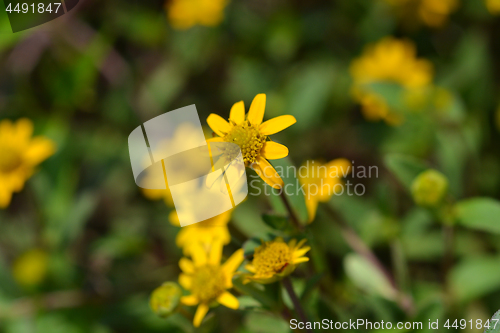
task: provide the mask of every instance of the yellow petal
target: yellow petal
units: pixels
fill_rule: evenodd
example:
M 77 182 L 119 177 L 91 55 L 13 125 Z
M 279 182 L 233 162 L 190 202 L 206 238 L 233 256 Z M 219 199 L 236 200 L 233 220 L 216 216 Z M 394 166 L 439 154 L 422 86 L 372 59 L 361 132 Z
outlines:
M 296 120 L 294 116 L 288 115 L 283 115 L 266 121 L 260 125 L 259 130 L 263 135 L 271 135 L 279 132 L 283 130 L 296 123 Z
M 217 298 L 217 301 L 221 304 L 227 307 L 235 310 L 239 308 L 239 302 L 237 298 L 233 295 L 227 291 L 225 292 Z
M 216 114 L 210 114 L 208 118 L 207 117 L 207 122 L 210 127 L 214 132 L 220 136 L 223 136 L 229 132 L 230 128 L 230 124 L 224 119 L 220 116 Z
M 30 143 L 24 155 L 25 161 L 31 165 L 36 165 L 40 163 L 46 159 L 50 156 L 54 154 L 55 150 L 55 145 L 51 140 L 41 137 L 35 137 Z
M 187 290 L 191 290 L 192 284 L 192 278 L 189 276 L 185 274 L 181 273 L 179 276 L 178 280 L 180 285 L 185 289 Z
M 297 264 L 305 262 L 308 262 L 309 260 L 309 258 L 307 257 L 304 257 L 300 258 L 294 259 L 293 264 Z
M 261 124 L 263 120 L 265 110 L 266 102 L 266 95 L 264 94 L 258 94 L 253 100 L 248 113 L 247 118 L 250 122 L 252 124 L 257 126 Z
M 188 306 L 193 306 L 199 303 L 199 302 L 198 298 L 194 295 L 188 295 L 190 296 L 185 296 L 181 297 L 181 303 Z
M 224 139 L 221 137 L 215 137 L 205 140 L 209 143 L 214 142 L 224 142 Z
M 191 254 L 195 266 L 201 266 L 206 264 L 208 259 L 207 254 L 204 248 L 199 244 L 192 244 L 194 245 L 190 246 L 191 252 L 190 250 Z
M 305 197 L 306 202 L 306 206 L 308 213 L 309 218 L 308 221 L 310 224 L 315 218 L 315 217 L 318 205 L 318 200 L 307 193 L 306 194 L 306 199 Z
M 209 309 L 208 305 L 201 303 L 198 307 L 194 317 L 193 322 L 194 327 L 198 327 L 200 326 L 202 321 L 206 315 Z
M 293 253 L 294 257 L 298 258 L 301 257 L 311 249 L 309 246 L 307 246 L 299 250 L 297 250 Z
M 252 273 L 256 273 L 256 268 L 251 264 L 247 264 L 246 266 L 245 264 L 245 269 Z
M 21 118 L 23 119 L 20 119 L 15 123 L 16 139 L 22 143 L 27 143 L 31 137 L 33 133 L 33 125 L 32 121 L 26 118 Z
M 181 258 L 179 262 L 179 266 L 184 273 L 190 274 L 194 273 L 195 269 L 194 265 L 192 261 L 186 258 Z
M 275 159 L 279 159 L 288 156 L 289 151 L 287 147 L 281 144 L 271 141 L 266 141 L 261 151 L 261 155 L 262 154 L 264 158 L 272 160 Z
M 256 163 L 253 163 L 251 166 L 262 179 L 270 186 L 274 188 L 278 189 L 282 188 L 284 184 L 283 181 L 272 165 L 263 157 L 259 156 Z
M 221 260 L 222 253 L 223 247 L 221 240 L 217 239 L 212 242 L 209 255 L 209 263 L 213 265 L 219 265 Z
M 227 275 L 233 275 L 233 274 L 243 261 L 244 259 L 244 251 L 243 249 L 239 249 L 232 254 L 230 258 L 226 260 L 226 262 L 222 265 L 222 269 L 224 270 Z
M 330 178 L 333 177 L 337 177 L 342 178 L 348 176 L 352 171 L 351 163 L 348 159 L 340 158 L 338 159 L 333 160 L 326 164 L 326 166 L 328 170 L 328 175 L 326 175 Z
M 230 111 L 230 118 L 228 118 L 236 124 L 240 124 L 244 121 L 245 117 L 245 112 L 244 103 L 245 102 L 242 101 L 235 103 L 232 107 Z
M 3 209 L 9 206 L 12 196 L 12 192 L 8 189 L 3 186 L 1 187 L 0 188 L 0 209 Z M 1 178 L 0 181 L 2 180 Z

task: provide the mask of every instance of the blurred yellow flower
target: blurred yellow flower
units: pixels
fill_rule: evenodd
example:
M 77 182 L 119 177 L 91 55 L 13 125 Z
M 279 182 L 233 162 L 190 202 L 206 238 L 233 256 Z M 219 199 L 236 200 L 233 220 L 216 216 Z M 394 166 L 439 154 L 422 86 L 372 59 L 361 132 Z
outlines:
M 486 6 L 489 12 L 493 15 L 495 15 L 500 14 L 500 0 L 485 0 L 486 2 Z
M 370 85 L 374 83 L 392 83 L 397 84 L 407 90 L 411 90 L 422 89 L 431 83 L 433 76 L 432 64 L 428 60 L 416 58 L 416 52 L 414 44 L 410 41 L 406 40 L 400 40 L 390 37 L 386 37 L 375 44 L 371 44 L 366 47 L 362 56 L 352 61 L 350 68 L 350 72 L 353 79 L 353 97 L 361 104 L 364 117 L 371 121 L 384 120 L 389 124 L 394 125 L 402 122 L 402 117 L 390 109 L 383 97 L 374 92 Z
M 304 256 L 311 248 L 308 246 L 303 246 L 307 239 L 302 239 L 299 243 L 293 238 L 287 245 L 282 238 L 279 237 L 274 240 L 265 242 L 260 246 L 255 249 L 253 261 L 244 267 L 253 275 L 246 275 L 243 282 L 246 283 L 253 281 L 263 284 L 271 283 L 279 280 L 287 276 L 293 272 L 300 263 L 309 261 L 309 258 Z
M 188 29 L 195 25 L 211 26 L 216 26 L 222 22 L 224 14 L 224 10 L 228 3 L 228 0 L 168 0 L 165 4 L 169 20 L 172 26 L 177 29 Z
M 263 122 L 266 103 L 266 94 L 259 94 L 254 99 L 251 105 L 248 113 L 245 118 L 245 109 L 243 101 L 234 104 L 230 112 L 229 123 L 217 114 L 211 114 L 207 119 L 207 123 L 218 136 L 206 141 L 211 142 L 231 142 L 237 144 L 241 149 L 245 166 L 254 169 L 259 176 L 269 185 L 278 189 L 283 186 L 283 181 L 272 165 L 266 160 L 285 158 L 288 154 L 288 148 L 278 143 L 268 140 L 268 136 L 281 131 L 296 123 L 296 119 L 290 115 L 283 115 Z
M 338 189 L 336 185 L 342 185 L 342 178 L 350 174 L 352 170 L 350 161 L 343 159 L 336 159 L 325 164 L 317 161 L 307 161 L 298 169 L 301 170 L 305 167 L 306 173 L 299 171 L 299 180 L 302 185 L 304 185 L 305 199 L 309 217 L 309 223 L 314 220 L 319 202 L 328 202 L 333 194 L 337 193 Z
M 26 252 L 20 256 L 14 261 L 12 269 L 13 277 L 18 284 L 26 287 L 30 287 L 38 285 L 45 279 L 48 269 L 48 257 L 47 253 L 39 249 L 33 249 Z
M 33 127 L 33 123 L 28 119 L 23 118 L 14 123 L 9 120 L 4 120 L 0 122 L 0 208 L 5 208 L 9 205 L 14 192 L 20 192 L 23 188 L 26 181 L 34 172 L 35 167 L 50 156 L 55 152 L 55 144 L 50 140 L 43 137 L 32 137 Z
M 183 250 L 184 255 L 189 256 L 201 245 L 206 251 L 209 251 L 212 243 L 219 242 L 225 245 L 229 243 L 231 239 L 227 225 L 231 217 L 231 211 L 228 211 L 204 221 L 183 227 L 181 229 L 177 235 L 176 240 L 176 245 Z M 169 218 L 172 224 L 178 226 L 180 225 L 178 219 L 177 214 L 174 212 L 170 214 Z
M 447 21 L 450 14 L 455 10 L 456 10 L 459 4 L 458 0 L 384 0 L 391 5 L 394 6 L 403 19 L 414 18 L 431 27 L 437 28 L 443 26 Z
M 432 208 L 438 206 L 445 198 L 448 191 L 448 179 L 443 174 L 436 170 L 430 169 L 419 174 L 412 183 L 411 188 L 412 195 L 415 202 L 419 206 Z
M 182 292 L 179 286 L 174 282 L 165 282 L 159 287 L 154 290 L 151 295 L 150 300 L 150 308 L 159 316 L 164 318 L 174 313 L 180 303 L 180 299 L 182 295 Z
M 179 282 L 182 287 L 190 291 L 190 295 L 181 297 L 181 303 L 190 306 L 198 305 L 194 318 L 193 323 L 195 327 L 199 327 L 203 319 L 207 313 L 211 305 L 221 304 L 232 309 L 238 309 L 239 305 L 238 299 L 226 290 L 233 287 L 232 280 L 236 270 L 242 262 L 244 258 L 242 249 L 235 252 L 225 263 L 221 265 L 222 245 L 220 242 L 213 243 L 208 253 L 202 246 L 198 246 L 192 252 L 192 260 L 186 258 L 182 258 L 179 263 L 182 272 L 179 276 Z

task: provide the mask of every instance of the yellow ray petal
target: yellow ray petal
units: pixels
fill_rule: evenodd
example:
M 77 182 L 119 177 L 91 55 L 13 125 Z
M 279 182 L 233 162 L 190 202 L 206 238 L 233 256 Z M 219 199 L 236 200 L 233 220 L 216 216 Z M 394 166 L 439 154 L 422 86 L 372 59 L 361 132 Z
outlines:
M 190 296 L 185 296 L 181 297 L 181 303 L 188 306 L 193 306 L 199 303 L 199 302 L 198 298 L 194 295 L 188 295 Z
M 315 218 L 315 217 L 318 205 L 318 200 L 315 198 L 311 196 L 306 193 L 305 202 L 306 200 L 306 206 L 308 213 L 309 218 L 308 221 L 310 224 Z
M 305 262 L 308 262 L 309 260 L 309 258 L 307 257 L 304 257 L 300 258 L 294 259 L 293 264 L 297 264 Z
M 31 165 L 36 165 L 40 163 L 46 159 L 50 156 L 54 154 L 55 150 L 55 145 L 51 140 L 41 137 L 35 137 L 31 142 L 28 147 L 24 154 L 25 161 Z
M 3 209 L 9 206 L 12 197 L 12 193 L 9 189 L 2 186 L 1 188 L 0 186 L 0 209 Z M 1 182 L 2 180 L 3 179 L 0 179 Z M 4 184 L 4 182 L 1 183 Z
M 213 265 L 219 265 L 221 260 L 222 253 L 223 247 L 221 240 L 217 239 L 212 242 L 209 255 L 209 263 Z
M 245 117 L 245 112 L 244 103 L 245 102 L 242 101 L 235 103 L 232 107 L 230 111 L 230 118 L 228 118 L 236 124 L 240 124 L 244 121 Z
M 31 137 L 33 133 L 33 125 L 32 121 L 26 118 L 23 118 L 18 120 L 15 124 L 16 138 L 20 143 L 27 143 Z
M 293 255 L 297 258 L 301 257 L 311 249 L 309 246 L 307 246 L 299 250 L 296 250 Z
M 192 261 L 186 258 L 181 258 L 179 262 L 179 266 L 184 273 L 190 274 L 194 273 L 195 269 L 194 265 Z
M 284 185 L 283 181 L 272 165 L 263 157 L 259 156 L 256 163 L 253 163 L 251 166 L 262 179 L 270 186 L 274 188 L 279 189 Z
M 266 159 L 270 159 L 270 160 L 283 158 L 287 156 L 288 156 L 289 151 L 287 147 L 281 144 L 271 141 L 266 141 L 261 151 L 261 153 Z
M 253 100 L 248 113 L 247 118 L 250 122 L 252 124 L 257 126 L 261 124 L 263 120 L 265 110 L 266 102 L 266 95 L 264 94 L 258 94 Z
M 191 247 L 191 254 L 195 267 L 198 267 L 206 264 L 208 259 L 207 254 L 204 248 L 199 244 L 193 244 Z
M 226 260 L 226 261 L 222 266 L 222 268 L 227 275 L 232 275 L 244 260 L 244 251 L 243 249 L 239 249 L 232 254 L 230 258 Z
M 220 116 L 216 114 L 210 114 L 208 118 L 207 117 L 207 122 L 210 127 L 214 132 L 220 136 L 223 136 L 230 131 L 230 124 L 224 119 Z
M 281 131 L 296 123 L 296 120 L 294 116 L 288 115 L 283 115 L 266 121 L 260 125 L 259 130 L 263 135 L 271 135 Z
M 208 305 L 201 303 L 198 307 L 194 317 L 193 322 L 194 327 L 198 327 L 200 326 L 202 321 L 206 315 L 209 309 Z
M 192 278 L 189 276 L 185 274 L 181 273 L 179 276 L 178 280 L 180 285 L 185 289 L 187 290 L 191 290 L 192 284 Z
M 239 302 L 237 298 L 233 295 L 227 291 L 225 292 L 217 298 L 217 301 L 221 304 L 227 307 L 235 310 L 239 308 Z

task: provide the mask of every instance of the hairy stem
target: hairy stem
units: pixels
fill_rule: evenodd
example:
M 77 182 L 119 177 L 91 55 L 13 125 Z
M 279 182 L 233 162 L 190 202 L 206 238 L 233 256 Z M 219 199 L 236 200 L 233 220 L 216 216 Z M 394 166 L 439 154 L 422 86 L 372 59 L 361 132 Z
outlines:
M 296 229 L 302 231 L 303 229 L 303 227 L 299 221 L 288 200 L 283 190 L 282 192 L 281 190 L 280 197 L 283 203 L 289 214 L 289 216 Z
M 302 322 L 309 322 L 309 321 L 301 304 L 299 299 L 294 290 L 293 287 L 292 283 L 289 277 L 287 275 L 282 281 L 283 285 L 285 288 L 290 297 L 293 304 L 296 312 Z M 306 329 L 307 332 L 313 332 L 309 329 Z

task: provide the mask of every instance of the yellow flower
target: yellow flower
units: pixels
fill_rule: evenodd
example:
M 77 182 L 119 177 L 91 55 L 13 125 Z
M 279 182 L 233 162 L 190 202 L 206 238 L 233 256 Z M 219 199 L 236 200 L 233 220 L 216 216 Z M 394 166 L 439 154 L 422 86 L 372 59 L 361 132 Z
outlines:
M 245 109 L 243 101 L 234 104 L 230 112 L 229 123 L 217 114 L 211 114 L 207 119 L 207 123 L 211 128 L 219 137 L 213 138 L 206 141 L 211 142 L 229 142 L 237 144 L 241 150 L 245 166 L 254 169 L 259 176 L 269 185 L 275 188 L 281 188 L 283 185 L 283 181 L 272 165 L 266 160 L 285 158 L 288 154 L 288 148 L 278 143 L 268 140 L 268 136 L 284 130 L 295 123 L 296 119 L 290 115 L 283 115 L 263 122 L 266 102 L 266 94 L 258 94 L 254 99 L 251 105 L 248 113 L 245 118 Z
M 170 0 L 165 3 L 165 7 L 167 11 L 169 20 L 172 26 L 177 29 L 188 29 L 197 24 L 210 27 L 219 25 L 223 18 L 223 12 L 228 2 L 227 0 Z
M 164 318 L 170 315 L 176 311 L 180 303 L 180 299 L 182 295 L 182 292 L 180 288 L 176 283 L 172 282 L 165 282 L 159 287 L 154 290 L 151 295 L 150 300 L 150 308 L 159 316 Z
M 362 106 L 363 113 L 368 120 L 378 120 L 382 119 L 391 124 L 399 124 L 402 120 L 401 115 L 394 112 L 389 107 L 384 99 L 373 91 L 369 85 L 375 83 L 393 83 L 399 85 L 408 91 L 421 89 L 431 84 L 433 73 L 432 65 L 428 60 L 416 58 L 416 52 L 414 44 L 410 41 L 406 40 L 399 40 L 388 36 L 375 44 L 368 45 L 365 49 L 362 56 L 356 59 L 351 63 L 350 70 L 353 81 L 353 95 Z
M 220 304 L 232 309 L 238 309 L 239 305 L 238 299 L 226 290 L 233 287 L 232 280 L 236 270 L 244 259 L 242 248 L 236 252 L 221 266 L 222 244 L 216 241 L 212 246 L 208 253 L 199 245 L 192 253 L 192 260 L 186 258 L 182 258 L 179 263 L 182 272 L 179 277 L 179 282 L 182 287 L 190 291 L 190 295 L 181 297 L 181 303 L 190 306 L 198 305 L 194 318 L 193 323 L 195 327 L 199 327 L 210 306 Z
M 423 207 L 435 207 L 442 203 L 445 198 L 448 191 L 448 179 L 441 173 L 436 170 L 430 169 L 419 174 L 412 183 L 411 190 L 413 198 L 416 204 Z
M 253 275 L 247 275 L 243 282 L 246 283 L 253 281 L 264 284 L 271 283 L 281 279 L 292 273 L 300 263 L 309 261 L 309 258 L 304 256 L 311 248 L 308 246 L 303 246 L 307 239 L 301 240 L 298 244 L 294 238 L 287 245 L 282 238 L 279 237 L 272 241 L 265 242 L 260 246 L 255 249 L 254 256 L 252 262 L 244 267 Z
M 24 184 L 31 176 L 34 172 L 35 167 L 54 153 L 55 149 L 54 143 L 49 139 L 42 137 L 32 137 L 33 127 L 33 123 L 29 120 L 23 118 L 14 123 L 8 120 L 4 120 L 0 122 L 0 208 L 5 208 L 9 205 L 14 192 L 20 192 L 23 188 Z
M 229 243 L 231 239 L 227 225 L 231 217 L 231 211 L 228 211 L 204 221 L 189 225 L 181 228 L 176 238 L 176 245 L 183 250 L 184 255 L 188 256 L 192 254 L 198 247 L 200 245 L 207 251 L 209 251 L 211 246 L 214 242 L 219 242 L 225 245 Z M 173 225 L 179 226 L 178 216 L 174 211 L 169 217 L 170 221 Z
M 20 285 L 28 287 L 36 286 L 42 282 L 47 274 L 48 266 L 48 255 L 43 250 L 37 249 L 32 249 L 23 254 L 14 261 L 12 269 L 14 280 Z
M 342 178 L 350 174 L 352 170 L 350 161 L 344 159 L 336 159 L 328 163 L 324 164 L 317 161 L 307 161 L 299 169 L 299 182 L 304 185 L 305 198 L 309 217 L 309 223 L 314 220 L 319 202 L 328 202 L 333 194 L 337 193 L 341 189 L 343 192 L 343 188 L 338 189 L 337 185 L 342 185 Z M 305 174 L 301 171 L 304 167 L 306 171 Z
M 486 2 L 486 6 L 488 10 L 492 15 L 496 15 L 500 14 L 500 0 L 485 0 Z
M 450 14 L 455 10 L 456 10 L 459 4 L 458 0 L 384 0 L 388 3 L 395 7 L 402 18 L 409 21 L 416 19 L 431 27 L 437 28 L 443 26 L 447 21 Z

